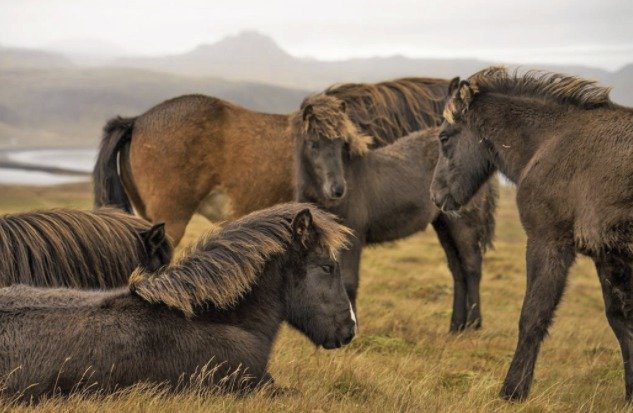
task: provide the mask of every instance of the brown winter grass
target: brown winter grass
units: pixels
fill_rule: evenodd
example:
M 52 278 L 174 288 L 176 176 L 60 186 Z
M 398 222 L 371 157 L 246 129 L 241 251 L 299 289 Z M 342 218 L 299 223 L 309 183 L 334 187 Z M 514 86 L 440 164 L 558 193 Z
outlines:
M 592 262 L 581 257 L 571 271 L 568 289 L 549 337 L 543 345 L 530 398 L 525 403 L 513 404 L 500 400 L 497 395 L 516 343 L 517 325 L 525 284 L 524 251 L 525 237 L 519 223 L 512 189 L 503 188 L 497 218 L 496 248 L 486 255 L 482 293 L 484 324 L 482 330 L 458 335 L 448 335 L 452 284 L 442 251 L 432 230 L 389 245 L 369 249 L 364 253 L 358 306 L 359 334 L 345 349 L 330 351 L 316 348 L 300 334 L 284 326 L 272 355 L 270 371 L 280 385 L 296 388 L 299 394 L 271 398 L 263 391 L 244 397 L 217 395 L 202 389 L 173 395 L 161 388 L 140 386 L 110 396 L 76 395 L 66 399 L 54 397 L 35 406 L 12 406 L 0 403 L 0 411 L 13 407 L 18 411 L 67 411 L 92 412 L 149 411 L 153 412 L 264 411 L 460 411 L 515 411 L 530 412 L 553 411 L 622 411 L 630 409 L 624 402 L 621 357 L 617 343 L 605 319 L 602 299 Z M 88 207 L 90 203 L 88 186 L 74 185 L 47 189 L 0 187 L 0 212 L 11 212 L 39 207 L 68 206 Z M 188 230 L 183 244 L 191 243 L 210 224 L 196 216 Z

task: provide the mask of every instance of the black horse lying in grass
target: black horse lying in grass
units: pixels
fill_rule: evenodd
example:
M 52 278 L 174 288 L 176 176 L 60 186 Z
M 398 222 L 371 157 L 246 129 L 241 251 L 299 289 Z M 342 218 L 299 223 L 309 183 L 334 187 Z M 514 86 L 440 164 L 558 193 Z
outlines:
M 87 292 L 69 289 L 43 289 L 18 285 L 0 289 L 0 377 L 5 377 L 4 396 L 38 400 L 42 395 L 65 394 L 73 390 L 96 389 L 107 391 L 140 382 L 166 383 L 174 387 L 206 368 L 214 372 L 202 381 L 232 390 L 244 390 L 272 380 L 266 371 L 270 351 L 282 321 L 286 320 L 317 344 L 327 348 L 339 347 L 351 341 L 356 329 L 352 308 L 342 283 L 336 255 L 346 243 L 349 230 L 336 222 L 333 216 L 306 204 L 283 204 L 249 215 L 208 234 L 177 262 L 154 273 L 139 270 L 132 275 L 129 288 L 106 292 Z
M 517 185 L 517 202 L 522 224 L 527 234 L 527 287 L 520 319 L 518 346 L 500 394 L 507 399 L 525 399 L 528 394 L 540 345 L 547 332 L 565 288 L 568 272 L 578 252 L 590 256 L 595 262 L 602 288 L 608 320 L 620 344 L 623 356 L 627 399 L 631 399 L 633 391 L 633 110 L 611 103 L 608 88 L 597 87 L 592 81 L 558 74 L 531 72 L 522 76 L 509 74 L 505 69 L 494 67 L 475 74 L 455 87 L 445 109 L 445 120 L 440 133 L 442 153 L 437 165 L 432 191 L 435 203 L 446 210 L 457 210 L 469 200 L 495 171 L 499 170 Z
M 165 235 L 162 224 L 153 225 L 142 219 L 108 207 L 92 211 L 61 209 L 11 214 L 0 216 L 0 287 L 19 283 L 47 287 L 100 288 L 108 288 L 125 286 L 130 275 L 138 265 L 152 272 L 169 263 L 172 253 L 172 247 Z
M 358 287 L 361 252 L 364 245 L 391 241 L 406 237 L 432 224 L 445 251 L 454 282 L 454 299 L 450 330 L 456 332 L 470 326 L 476 328 L 481 327 L 481 307 L 479 289 L 483 254 L 487 246 L 491 245 L 494 232 L 494 215 L 496 199 L 496 182 L 491 180 L 485 184 L 479 194 L 458 216 L 444 213 L 434 206 L 430 198 L 430 185 L 438 155 L 437 128 L 411 134 L 381 148 L 369 150 L 373 138 L 362 134 L 350 121 L 332 124 L 330 112 L 314 99 L 303 106 L 303 111 L 294 116 L 292 125 L 297 141 L 295 160 L 296 166 L 296 200 L 313 202 L 340 217 L 343 223 L 354 231 L 353 246 L 341 256 L 342 275 L 351 300 L 354 306 Z

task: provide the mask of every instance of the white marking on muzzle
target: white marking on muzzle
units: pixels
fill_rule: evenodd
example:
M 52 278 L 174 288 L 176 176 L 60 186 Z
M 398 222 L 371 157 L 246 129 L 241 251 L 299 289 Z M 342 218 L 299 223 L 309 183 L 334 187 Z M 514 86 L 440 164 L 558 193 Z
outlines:
M 355 313 L 352 306 L 351 302 L 349 303 L 350 311 L 350 316 L 352 320 L 354 323 L 354 334 L 356 334 L 357 330 L 357 323 Z

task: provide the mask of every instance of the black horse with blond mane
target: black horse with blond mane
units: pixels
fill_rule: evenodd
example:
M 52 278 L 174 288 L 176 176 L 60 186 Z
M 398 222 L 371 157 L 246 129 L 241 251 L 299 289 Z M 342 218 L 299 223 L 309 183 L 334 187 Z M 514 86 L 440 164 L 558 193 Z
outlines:
M 105 292 L 87 292 L 70 289 L 43 289 L 19 285 L 0 289 L 0 376 L 5 381 L 0 388 L 5 396 L 36 400 L 43 396 L 90 389 L 108 391 L 138 383 L 167 383 L 173 389 L 195 376 L 196 383 L 221 386 L 229 390 L 244 390 L 272 380 L 266 371 L 270 351 L 282 321 L 286 320 L 317 344 L 329 349 L 339 347 L 351 341 L 356 331 L 354 314 L 342 283 L 336 257 L 347 242 L 349 230 L 336 222 L 334 217 L 307 204 L 283 204 L 257 212 L 210 232 L 176 262 L 154 273 L 139 269 L 131 276 L 129 288 Z
M 375 129 L 362 132 L 346 117 L 337 116 L 330 96 L 317 96 L 306 100 L 302 110 L 293 119 L 293 129 L 297 138 L 295 179 L 297 200 L 313 202 L 340 217 L 343 223 L 354 231 L 351 248 L 343 253 L 341 260 L 342 273 L 348 294 L 355 305 L 359 283 L 359 273 L 362 248 L 368 244 L 377 244 L 407 237 L 432 225 L 445 252 L 454 283 L 453 310 L 449 330 L 456 333 L 468 327 L 479 328 L 482 322 L 479 287 L 481 278 L 483 253 L 492 243 L 495 221 L 494 216 L 497 192 L 494 179 L 484 185 L 479 194 L 458 216 L 441 212 L 430 200 L 430 186 L 438 154 L 438 145 L 435 138 L 437 128 L 430 128 L 410 134 L 387 145 L 373 150 L 374 138 L 371 134 L 384 133 L 380 146 L 399 137 L 392 133 Z M 440 117 L 428 112 L 422 121 L 439 124 Z
M 621 347 L 627 400 L 633 397 L 633 110 L 610 102 L 608 88 L 596 86 L 594 82 L 576 77 L 544 72 L 508 73 L 504 68 L 493 67 L 475 74 L 455 87 L 445 110 L 445 122 L 440 130 L 441 155 L 436 167 L 432 191 L 435 204 L 447 211 L 457 210 L 469 200 L 495 171 L 499 170 L 517 185 L 517 202 L 522 224 L 527 234 L 527 287 L 520 319 L 518 344 L 501 392 L 503 398 L 524 399 L 528 395 L 539 350 L 564 291 L 569 270 L 578 252 L 594 259 L 602 289 L 607 317 Z
M 164 232 L 163 224 L 150 225 L 147 221 L 111 208 L 104 208 L 94 211 L 86 211 L 67 209 L 27 212 L 0 216 L 0 287 L 19 283 L 44 287 L 109 288 L 124 286 L 133 270 L 140 266 L 152 272 L 169 263 L 172 253 L 172 247 Z

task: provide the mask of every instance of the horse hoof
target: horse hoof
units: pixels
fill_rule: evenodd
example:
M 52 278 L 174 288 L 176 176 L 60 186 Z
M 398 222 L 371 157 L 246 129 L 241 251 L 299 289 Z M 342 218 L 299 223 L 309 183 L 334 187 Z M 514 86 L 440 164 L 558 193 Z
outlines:
M 527 397 L 527 392 L 522 390 L 517 387 L 519 386 L 511 385 L 504 385 L 499 394 L 500 397 L 508 401 L 513 402 L 520 402 L 524 401 Z
M 465 328 L 466 328 L 464 324 L 460 325 L 451 325 L 449 331 L 452 334 L 459 334 L 463 332 L 464 332 Z
M 468 323 L 467 329 L 477 330 L 481 329 L 482 325 L 482 323 L 480 319 L 473 321 Z

